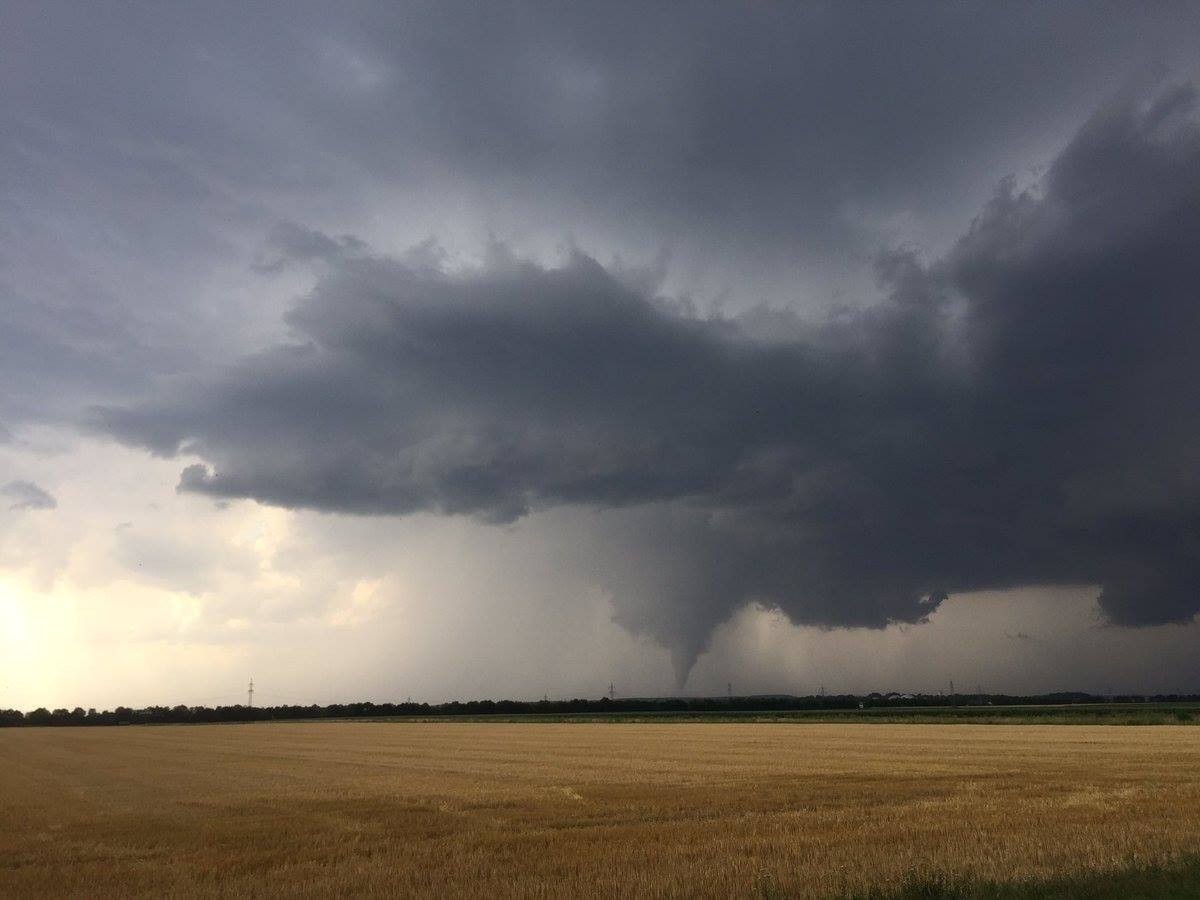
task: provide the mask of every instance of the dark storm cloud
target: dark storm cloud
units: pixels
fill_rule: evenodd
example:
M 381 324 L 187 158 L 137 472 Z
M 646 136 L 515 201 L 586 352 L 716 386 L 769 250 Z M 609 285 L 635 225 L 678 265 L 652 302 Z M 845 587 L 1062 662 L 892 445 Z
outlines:
M 524 219 L 532 209 L 549 209 L 562 225 L 634 231 L 637 240 L 683 239 L 696 252 L 749 258 L 752 265 L 837 267 L 874 249 L 846 216 L 847 207 L 935 216 L 948 206 L 947 196 L 977 189 L 979 162 L 995 164 L 994 146 L 1016 140 L 1034 144 L 1047 132 L 1059 140 L 1064 116 L 1085 114 L 1079 98 L 1111 89 L 1154 53 L 1190 62 L 1195 42 L 1180 35 L 1200 20 L 1187 6 L 1112 7 L 1106 16 L 1093 7 L 1016 8 L 979 4 L 926 4 L 918 15 L 900 5 L 853 9 L 841 4 L 760 5 L 751 9 L 729 4 L 496 4 L 485 7 L 438 3 L 370 13 L 327 51 L 328 63 L 371 69 L 386 88 L 346 97 L 313 84 L 313 74 L 287 73 L 305 87 L 305 103 L 338 130 L 325 138 L 375 171 L 415 173 L 414 159 L 437 159 L 454 173 L 451 191 L 473 181 L 472 193 Z
M 903 5 L 664 3 L 290 3 L 285 16 L 272 4 L 218 2 L 185 6 L 28 3 L 8 2 L 0 38 L 0 104 L 6 113 L 0 153 L 0 415 L 13 430 L 28 422 L 70 420 L 85 404 L 138 398 L 149 380 L 222 362 L 245 346 L 221 324 L 254 311 L 233 298 L 222 307 L 205 291 L 221 267 L 245 267 L 249 240 L 278 220 L 302 221 L 333 234 L 397 217 L 430 231 L 519 236 L 551 229 L 623 251 L 670 242 L 684 278 L 779 300 L 799 275 L 812 278 L 804 304 L 820 306 L 880 244 L 874 218 L 909 215 L 935 233 L 957 219 L 985 173 L 1022 164 L 1068 116 L 1155 54 L 1191 63 L 1200 22 L 1196 4 L 1008 6 L 958 3 Z M 335 249 L 300 231 L 282 239 L 311 242 L 303 252 L 315 258 Z
M 9 510 L 48 510 L 57 508 L 57 502 L 54 497 L 34 483 L 22 480 L 8 482 L 0 488 L 0 495 L 10 502 Z
M 577 251 L 556 269 L 518 259 L 498 245 L 477 270 L 448 272 L 428 249 L 407 260 L 368 255 L 359 246 L 298 232 L 290 253 L 325 259 L 325 275 L 289 316 L 297 341 L 251 357 L 223 377 L 152 404 L 103 410 L 101 426 L 126 443 L 204 460 L 184 469 L 179 488 L 221 498 L 250 497 L 272 504 L 352 513 L 401 514 L 430 510 L 507 523 L 533 510 L 567 504 L 626 511 L 598 518 L 598 573 L 613 589 L 621 621 L 665 641 L 684 675 L 714 625 L 750 599 L 778 607 L 799 623 L 865 626 L 922 619 L 950 592 L 1035 584 L 1102 583 L 1101 605 L 1112 622 L 1131 625 L 1187 621 L 1200 609 L 1200 391 L 1200 303 L 1200 143 L 1193 88 L 1184 86 L 1143 101 L 1131 95 L 1108 104 L 1087 123 L 1030 191 L 1006 182 L 947 255 L 927 266 L 907 251 L 884 255 L 877 266 L 885 301 L 814 324 L 764 309 L 740 318 L 701 318 Z

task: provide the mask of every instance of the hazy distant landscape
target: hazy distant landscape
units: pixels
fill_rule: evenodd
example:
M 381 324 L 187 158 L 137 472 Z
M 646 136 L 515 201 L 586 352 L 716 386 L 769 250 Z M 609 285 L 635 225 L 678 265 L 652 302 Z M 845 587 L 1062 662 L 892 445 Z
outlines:
M 179 705 L 111 709 L 0 710 L 0 726 L 85 726 L 292 721 L 335 719 L 427 721 L 443 720 L 536 722 L 741 721 L 1062 724 L 1200 724 L 1200 696 L 1101 697 L 1079 693 L 1061 693 L 1027 697 L 1003 695 L 926 695 L 873 693 L 868 695 L 791 696 L 616 698 L 526 701 L 520 700 L 474 700 L 430 704 L 421 702 L 364 702 L 324 705 L 253 706 L 246 704 L 213 707 Z

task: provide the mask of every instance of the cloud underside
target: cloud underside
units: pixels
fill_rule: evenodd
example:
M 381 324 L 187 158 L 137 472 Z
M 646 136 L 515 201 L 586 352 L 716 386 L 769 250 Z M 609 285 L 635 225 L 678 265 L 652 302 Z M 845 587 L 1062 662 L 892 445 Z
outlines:
M 1005 183 L 947 255 L 928 264 L 901 250 L 878 261 L 884 301 L 815 323 L 765 308 L 733 318 L 696 316 L 685 304 L 654 295 L 652 273 L 606 267 L 579 251 L 557 268 L 522 260 L 496 245 L 484 265 L 449 271 L 429 247 L 403 258 L 377 256 L 353 238 L 333 239 L 292 226 L 279 231 L 271 271 L 293 259 L 318 260 L 323 275 L 289 315 L 296 341 L 246 359 L 218 380 L 193 383 L 150 404 L 100 410 L 98 426 L 125 443 L 203 460 L 183 470 L 179 488 L 220 498 L 252 498 L 268 504 L 354 514 L 403 515 L 426 510 L 510 523 L 532 511 L 570 504 L 610 511 L 597 519 L 597 575 L 611 588 L 621 621 L 671 646 L 684 674 L 715 625 L 748 600 L 779 608 L 797 622 L 829 626 L 873 626 L 921 620 L 950 592 L 1034 584 L 1101 584 L 1100 606 L 1113 623 L 1132 625 L 1187 621 L 1200 609 L 1200 400 L 1197 343 L 1200 331 L 1200 146 L 1191 87 L 1111 103 L 1087 122 L 1032 189 Z

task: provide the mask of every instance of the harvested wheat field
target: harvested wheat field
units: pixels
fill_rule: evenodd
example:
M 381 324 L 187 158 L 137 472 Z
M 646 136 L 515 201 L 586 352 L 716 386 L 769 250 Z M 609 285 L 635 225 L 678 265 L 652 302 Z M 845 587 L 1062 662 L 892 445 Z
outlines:
M 627 896 L 836 895 L 888 890 L 914 876 L 1017 881 L 1115 869 L 1176 858 L 1200 847 L 1200 729 L 1184 727 L 941 725 L 323 723 L 105 728 L 8 729 L 0 732 L 0 896 L 223 895 Z

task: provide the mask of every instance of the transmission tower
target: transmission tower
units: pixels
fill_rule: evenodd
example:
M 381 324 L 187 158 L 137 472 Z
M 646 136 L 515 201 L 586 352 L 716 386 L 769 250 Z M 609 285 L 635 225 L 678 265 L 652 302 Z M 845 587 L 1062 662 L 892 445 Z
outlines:
M 253 707 L 253 703 L 254 685 L 252 677 L 249 682 L 247 694 L 248 696 L 248 707 Z
M 610 700 L 615 700 L 615 684 L 612 682 L 610 682 L 609 692 L 609 696 Z

